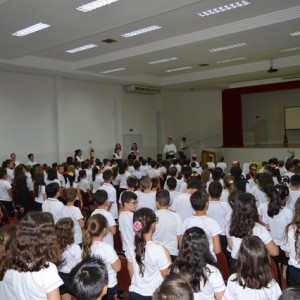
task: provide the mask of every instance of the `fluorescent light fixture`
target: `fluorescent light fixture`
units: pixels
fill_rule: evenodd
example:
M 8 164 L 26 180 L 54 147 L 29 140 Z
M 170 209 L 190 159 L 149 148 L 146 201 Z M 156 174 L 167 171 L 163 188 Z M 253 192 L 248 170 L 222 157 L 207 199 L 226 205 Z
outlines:
M 125 68 L 115 68 L 117 69 L 113 69 L 100 72 L 103 74 L 107 74 L 115 72 L 117 72 L 122 71 L 127 69 Z
M 140 29 L 130 32 L 120 35 L 126 38 L 131 37 L 142 34 L 156 30 L 161 29 L 161 27 L 156 25 L 152 25 L 154 26 L 151 26 Z
M 86 50 L 93 48 L 98 47 L 98 45 L 93 44 L 90 44 L 86 45 L 75 48 L 67 50 L 65 51 L 68 53 L 73 53 L 71 54 Z
M 289 33 L 290 36 L 296 36 L 300 35 L 300 31 L 297 32 Z
M 222 6 L 217 7 L 204 11 L 197 13 L 199 16 L 204 17 L 220 13 L 238 8 L 250 5 L 251 4 L 253 4 L 249 1 L 243 0 L 244 1 L 239 1 L 235 2 Z
M 235 58 L 227 59 L 216 61 L 217 64 L 220 64 L 232 62 L 244 60 L 247 58 L 245 57 L 239 57 Z
M 91 2 L 76 8 L 78 10 L 84 12 L 88 12 L 99 8 L 113 3 L 118 1 L 120 0 L 96 0 Z
M 280 50 L 282 52 L 287 52 L 300 50 L 300 47 L 291 47 L 293 48 L 288 48 Z
M 192 69 L 192 67 L 191 66 L 188 66 L 184 67 L 177 68 L 166 70 L 166 72 L 175 72 L 183 70 Z
M 179 58 L 175 57 L 170 57 L 172 58 L 167 58 L 154 61 L 148 62 L 148 64 L 155 64 L 167 62 L 176 60 Z
M 42 23 L 38 23 L 38 24 L 33 25 L 18 31 L 12 34 L 13 36 L 22 37 L 33 33 L 49 27 L 50 27 L 50 25 Z
M 220 47 L 210 49 L 209 51 L 212 52 L 216 52 L 220 51 L 229 50 L 231 49 L 240 47 L 248 45 L 247 43 L 238 43 L 236 44 L 228 45 Z

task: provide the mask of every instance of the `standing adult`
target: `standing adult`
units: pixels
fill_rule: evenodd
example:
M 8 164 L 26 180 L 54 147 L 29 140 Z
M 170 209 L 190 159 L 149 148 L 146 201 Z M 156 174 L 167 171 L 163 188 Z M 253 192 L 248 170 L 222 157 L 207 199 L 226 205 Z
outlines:
M 34 154 L 33 153 L 29 153 L 28 155 L 28 159 L 29 159 L 26 165 L 28 165 L 33 166 L 37 164 L 37 163 L 34 159 Z
M 76 151 L 75 149 L 74 161 L 76 161 L 80 163 L 83 161 L 82 152 L 82 150 L 81 149 L 77 149 Z
M 131 155 L 135 155 L 136 157 L 137 158 L 138 158 L 139 152 L 139 151 L 138 147 L 136 143 L 133 143 L 130 150 L 129 154 Z
M 122 159 L 123 155 L 122 152 L 122 148 L 120 143 L 117 143 L 115 146 L 113 157 L 113 158 L 118 159 Z
M 187 154 L 186 152 L 188 148 L 186 144 L 186 139 L 184 136 L 181 140 L 180 145 L 180 151 L 178 152 L 180 160 L 181 159 L 185 159 L 187 158 L 186 154 Z
M 166 159 L 173 159 L 175 158 L 175 154 L 177 151 L 176 147 L 173 143 L 173 141 L 171 137 L 170 136 L 167 140 L 167 144 L 164 147 L 164 152 L 166 156 Z
M 18 166 L 20 163 L 16 158 L 16 154 L 15 153 L 11 153 L 10 158 L 14 163 L 14 167 Z

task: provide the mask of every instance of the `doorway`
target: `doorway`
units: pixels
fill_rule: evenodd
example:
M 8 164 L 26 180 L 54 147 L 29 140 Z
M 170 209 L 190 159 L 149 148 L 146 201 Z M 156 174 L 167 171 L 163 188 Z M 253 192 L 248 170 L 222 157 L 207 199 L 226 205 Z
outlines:
M 139 152 L 139 156 L 143 156 L 143 135 L 141 134 L 127 134 L 123 135 L 123 158 L 127 158 L 128 155 L 130 151 L 132 144 L 135 143 L 137 144 Z

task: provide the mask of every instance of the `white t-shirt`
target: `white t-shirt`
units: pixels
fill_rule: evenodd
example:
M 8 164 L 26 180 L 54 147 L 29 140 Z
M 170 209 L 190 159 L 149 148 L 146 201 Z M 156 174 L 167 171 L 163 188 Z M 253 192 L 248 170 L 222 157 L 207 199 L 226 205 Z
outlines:
M 108 273 L 108 287 L 110 288 L 114 287 L 117 283 L 117 274 L 115 270 L 113 269 L 111 265 L 119 259 L 117 254 L 111 245 L 105 243 L 101 241 L 97 241 L 92 244 L 91 249 L 91 254 L 95 256 L 100 256 L 103 260 L 106 266 Z
M 116 223 L 111 213 L 108 211 L 104 209 L 96 209 L 92 212 L 91 216 L 95 215 L 96 214 L 100 214 L 104 216 L 107 220 L 108 224 L 107 234 L 104 236 L 103 241 L 104 242 L 111 245 L 113 247 L 114 247 L 114 243 L 113 236 L 110 230 L 110 227 L 115 226 L 116 226 Z
M 122 244 L 122 248 L 125 253 L 126 251 L 128 246 L 133 244 L 135 234 L 133 228 L 133 212 L 129 211 L 122 211 L 119 216 L 119 230 L 121 234 Z
M 12 184 L 12 182 L 14 178 L 14 171 L 12 169 L 8 168 L 6 168 L 7 174 L 7 181 Z
M 182 193 L 175 197 L 175 198 L 171 207 L 171 209 L 179 214 L 181 218 L 182 222 L 186 221 L 185 220 L 193 215 L 195 211 L 193 209 L 191 205 L 190 198 L 191 195 L 187 193 Z
M 259 187 L 255 186 L 254 186 L 251 191 L 251 193 L 255 196 L 256 200 L 256 206 L 258 207 L 260 204 L 268 201 L 267 198 L 267 197 L 264 192 L 259 189 Z
M 276 244 L 276 245 L 281 246 L 284 235 L 284 232 L 287 225 L 292 221 L 293 217 L 293 213 L 289 208 L 285 207 L 284 208 L 280 210 L 278 214 L 272 218 L 268 216 L 267 211 L 267 210 L 264 211 L 262 217 L 262 222 L 269 225 L 270 229 L 270 233 L 272 238 Z
M 38 188 L 39 190 L 38 197 L 35 197 L 35 202 L 42 204 L 44 201 L 43 195 L 47 194 L 46 193 L 45 191 L 45 187 L 44 185 L 40 185 Z
M 162 283 L 163 279 L 160 271 L 167 269 L 170 265 L 170 262 L 168 258 L 164 248 L 160 245 L 152 241 L 147 241 L 145 248 L 145 256 L 143 260 L 144 268 L 144 274 L 143 278 L 139 273 L 139 267 L 136 261 L 135 257 L 134 246 L 132 245 L 129 246 L 126 253 L 127 260 L 133 264 L 133 276 L 130 287 L 129 286 L 129 291 L 135 292 L 141 295 L 146 296 L 152 296 L 157 287 Z
M 223 168 L 222 169 L 224 173 L 225 169 L 226 171 L 227 165 L 225 162 L 218 162 L 216 166 L 217 167 Z
M 183 233 L 188 229 L 194 227 L 198 227 L 203 229 L 207 237 L 209 243 L 209 247 L 210 251 L 214 258 L 216 258 L 216 255 L 214 251 L 213 243 L 212 238 L 217 235 L 221 234 L 221 228 L 218 222 L 211 218 L 207 216 L 192 216 L 184 221 L 183 224 Z
M 194 300 L 215 300 L 214 293 L 225 291 L 226 286 L 225 285 L 222 275 L 219 270 L 219 269 L 214 266 L 207 264 L 206 266 L 209 270 L 209 272 L 206 272 L 207 277 L 208 276 L 206 284 L 204 285 L 202 281 L 200 281 L 200 292 L 196 293 L 194 293 Z
M 294 191 L 290 189 L 289 190 L 289 195 L 287 203 L 287 207 L 290 208 L 293 212 L 295 209 L 295 204 L 297 200 L 300 196 L 300 189 L 295 191 Z
M 168 153 L 171 155 L 176 153 L 177 151 L 176 146 L 173 144 L 166 144 L 164 147 L 164 153 L 170 152 L 172 153 Z
M 46 186 L 52 183 L 58 183 L 58 184 L 61 188 L 61 183 L 58 179 L 50 180 L 46 179 L 45 182 Z
M 74 236 L 74 240 L 75 244 L 81 244 L 82 242 L 82 230 L 80 225 L 79 222 L 80 219 L 83 219 L 83 216 L 80 209 L 78 207 L 74 206 L 64 206 L 61 212 L 61 218 L 63 218 L 68 217 L 72 219 L 74 223 L 74 232 L 75 230 Z
M 294 226 L 290 226 L 288 232 L 287 238 L 283 239 L 281 247 L 282 250 L 286 252 L 289 252 L 290 256 L 289 259 L 288 264 L 293 266 L 297 268 L 300 268 L 300 263 L 296 258 L 295 239 L 295 228 Z M 298 244 L 299 242 L 299 237 L 298 239 Z
M 107 183 L 103 183 L 103 184 L 100 189 L 106 190 L 106 191 L 108 194 L 108 199 L 107 201 L 112 203 L 110 210 L 111 214 L 112 214 L 114 219 L 118 219 L 118 215 L 117 200 L 117 196 L 116 189 L 111 184 Z
M 269 283 L 268 288 L 256 289 L 252 289 L 247 287 L 243 288 L 243 287 L 239 285 L 238 281 L 232 281 L 236 278 L 236 274 L 232 274 L 229 278 L 227 282 L 227 286 L 225 292 L 223 300 L 275 300 L 279 298 L 281 294 L 281 290 L 278 284 L 275 280 L 273 280 Z
M 272 241 L 272 238 L 270 234 L 264 226 L 258 223 L 255 223 L 255 227 L 254 225 L 252 232 L 252 235 L 259 237 L 263 242 L 265 245 Z M 230 224 L 228 224 L 226 235 L 232 240 L 232 244 L 233 244 L 231 253 L 231 257 L 235 259 L 237 259 L 238 252 L 242 241 L 242 239 L 237 237 L 231 236 L 230 237 L 229 232 Z
M 263 214 L 265 214 L 267 212 L 268 206 L 269 203 L 267 202 L 266 202 L 259 204 L 259 206 L 257 207 L 258 215 L 260 215 L 262 218 Z
M 147 165 L 141 165 L 140 170 L 140 171 L 142 174 L 142 176 L 147 176 L 148 174 L 149 166 Z
M 155 231 L 153 235 L 153 240 L 157 242 L 167 248 L 171 255 L 178 256 L 178 236 L 182 234 L 182 222 L 180 216 L 176 213 L 166 209 L 161 209 L 155 212 L 157 217 L 158 217 L 158 221 Z
M 142 177 L 142 173 L 139 171 L 135 170 L 132 172 L 132 176 L 134 176 L 138 179 L 141 179 Z
M 60 183 L 60 186 L 64 188 L 65 188 L 66 183 L 65 178 L 62 174 L 58 173 L 57 172 L 57 177 Z
M 211 218 L 218 222 L 221 228 L 221 235 L 226 235 L 226 231 L 227 221 L 231 215 L 232 211 L 232 209 L 229 204 L 225 202 L 215 201 L 209 201 L 209 206 L 206 215 Z
M 51 292 L 63 284 L 63 282 L 58 274 L 57 267 L 53 263 L 49 263 L 49 267 L 36 272 L 20 272 L 11 269 L 6 271 L 3 281 L 0 281 L 0 299 L 11 300 L 47 300 L 47 293 Z
M 211 169 L 215 169 L 215 164 L 212 162 L 207 162 L 208 168 Z
M 57 223 L 58 220 L 61 219 L 61 214 L 62 210 L 64 207 L 63 203 L 56 199 L 52 198 L 49 198 L 43 202 L 42 207 L 42 211 L 51 213 L 54 219 L 54 223 Z
M 11 202 L 12 200 L 9 194 L 8 195 L 8 190 L 12 188 L 11 184 L 6 180 L 1 179 L 0 182 L 0 201 L 2 201 Z
M 76 266 L 82 259 L 82 251 L 79 245 L 75 244 L 71 244 L 73 245 L 69 245 L 66 250 L 62 253 L 63 263 L 58 267 L 58 271 L 67 274 L 71 272 L 72 268 Z
M 89 191 L 87 190 L 90 190 L 90 182 L 87 178 L 83 178 L 78 182 L 79 186 L 80 190 L 81 190 L 85 193 Z
M 221 196 L 219 201 L 222 202 L 228 203 L 229 191 L 228 189 L 223 189 L 222 192 Z
M 91 178 L 90 184 L 92 185 L 92 193 L 95 193 L 99 188 L 100 190 L 101 185 L 104 181 L 103 179 L 103 175 L 101 174 L 99 174 L 95 176 L 95 178 L 94 182 Z
M 152 209 L 154 211 L 156 211 L 157 210 L 156 205 L 156 196 L 155 192 L 145 193 L 144 194 L 143 192 L 138 195 L 138 202 L 137 209 L 144 208 L 144 207 Z
M 126 171 L 124 174 L 118 174 L 118 176 L 116 178 L 117 181 L 119 181 L 119 185 L 120 189 L 127 189 L 127 179 L 130 175 L 130 173 Z
M 187 188 L 187 182 L 183 181 L 181 181 L 179 192 L 181 193 L 185 193 Z

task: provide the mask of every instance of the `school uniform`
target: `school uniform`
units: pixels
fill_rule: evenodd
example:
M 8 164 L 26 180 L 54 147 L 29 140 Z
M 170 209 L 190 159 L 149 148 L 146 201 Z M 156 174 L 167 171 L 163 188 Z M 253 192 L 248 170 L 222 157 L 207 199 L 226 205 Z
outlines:
M 0 179 L 0 202 L 4 205 L 6 209 L 8 214 L 11 216 L 13 216 L 14 212 L 13 211 L 12 200 L 8 192 L 8 190 L 12 189 L 12 187 L 10 183 L 6 180 Z
M 177 212 L 180 216 L 183 223 L 187 218 L 191 217 L 194 213 L 195 212 L 191 205 L 190 201 L 190 197 L 191 195 L 187 193 L 182 193 L 175 197 L 175 198 L 172 205 L 171 206 L 171 210 Z
M 294 212 L 295 208 L 295 204 L 297 200 L 300 196 L 300 189 L 296 190 L 293 190 L 289 189 L 289 195 L 286 206 Z
M 256 199 L 256 205 L 257 207 L 262 203 L 268 202 L 267 197 L 263 191 L 261 191 L 259 187 L 255 186 L 252 189 L 251 193 L 253 194 Z
M 83 178 L 78 182 L 79 186 L 80 190 L 81 190 L 85 193 L 89 192 L 87 191 L 90 190 L 90 183 L 88 179 L 87 178 Z
M 119 230 L 121 234 L 122 240 L 122 248 L 125 253 L 129 245 L 131 245 L 134 243 L 134 239 L 135 233 L 133 229 L 133 212 L 129 211 L 122 211 L 119 216 Z
M 119 182 L 119 186 L 120 190 L 124 191 L 125 190 L 127 189 L 127 180 L 130 175 L 130 173 L 126 171 L 124 174 L 118 174 L 117 178 L 116 176 L 116 181 Z
M 101 174 L 99 174 L 95 176 L 95 180 L 93 181 L 91 178 L 90 183 L 92 186 L 92 193 L 95 193 L 99 188 L 100 190 L 101 185 L 104 181 L 103 179 L 103 175 Z
M 61 214 L 62 210 L 64 207 L 63 203 L 58 200 L 59 199 L 53 198 L 49 198 L 43 202 L 42 207 L 42 211 L 44 212 L 48 212 L 52 214 L 54 221 L 55 225 L 60 218 L 61 220 Z
M 156 205 L 156 193 L 154 192 L 146 193 L 142 192 L 141 194 L 140 192 L 137 199 L 138 201 L 137 209 L 144 208 L 144 207 L 152 209 L 154 211 L 156 211 L 157 210 Z
M 11 168 L 6 168 L 7 174 L 7 178 L 6 180 L 11 184 L 12 184 L 14 177 L 14 170 L 10 169 Z
M 227 164 L 224 162 L 218 162 L 216 166 L 216 167 L 220 167 L 223 171 L 224 173 L 227 167 Z
M 118 219 L 118 215 L 117 200 L 117 194 L 116 190 L 113 186 L 112 184 L 108 183 L 103 183 L 101 187 L 99 188 L 104 190 L 108 193 L 108 197 L 107 201 L 112 203 L 110 210 L 109 210 L 115 220 Z
M 132 173 L 132 176 L 136 176 L 135 177 L 140 180 L 142 177 L 142 173 L 139 171 L 134 170 Z
M 46 189 L 45 185 L 41 185 L 37 188 L 39 189 L 38 194 L 38 196 L 35 196 L 35 206 L 36 210 L 41 211 L 42 209 L 42 205 L 44 201 L 43 195 L 45 195 L 46 194 L 45 187 Z

